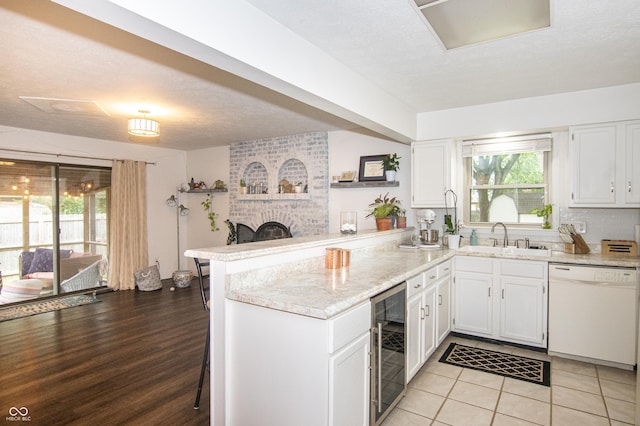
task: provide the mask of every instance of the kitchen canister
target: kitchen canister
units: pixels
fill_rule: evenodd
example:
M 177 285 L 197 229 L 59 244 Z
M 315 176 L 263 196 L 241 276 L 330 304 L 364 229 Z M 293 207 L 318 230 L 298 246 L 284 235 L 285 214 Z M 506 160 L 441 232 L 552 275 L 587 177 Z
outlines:
M 328 269 L 338 269 L 342 267 L 342 254 L 340 248 L 326 248 L 325 263 L 325 267 Z

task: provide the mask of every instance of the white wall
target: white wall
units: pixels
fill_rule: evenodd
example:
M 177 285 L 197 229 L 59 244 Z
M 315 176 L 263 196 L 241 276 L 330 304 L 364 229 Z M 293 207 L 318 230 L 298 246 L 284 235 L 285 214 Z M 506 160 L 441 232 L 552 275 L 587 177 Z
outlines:
M 109 159 L 127 159 L 153 162 L 157 165 L 147 165 L 148 250 L 150 263 L 159 260 L 162 278 L 169 278 L 177 266 L 177 253 L 174 210 L 166 206 L 165 201 L 175 190 L 179 183 L 185 181 L 186 155 L 183 151 L 159 148 L 151 146 L 109 141 L 0 126 L 0 157 L 7 158 L 74 164 L 102 166 L 111 166 L 111 160 L 89 160 L 60 156 L 25 154 L 3 151 L 3 148 L 60 154 L 95 157 Z
M 228 234 L 228 228 L 224 221 L 229 218 L 229 197 L 228 193 L 214 193 L 213 204 L 213 211 L 217 213 L 216 221 L 219 231 L 214 232 L 210 230 L 209 221 L 201 203 L 206 198 L 206 194 L 181 194 L 181 202 L 190 208 L 190 213 L 187 217 L 187 241 L 183 248 L 200 248 L 225 245 Z M 195 181 L 203 181 L 211 186 L 216 180 L 222 180 L 229 186 L 229 167 L 230 161 L 229 156 L 230 150 L 228 146 L 191 151 L 187 152 L 187 176 L 189 180 L 193 177 Z M 188 259 L 183 265 L 192 270 L 192 260 Z
M 361 156 L 397 153 L 400 157 L 400 167 L 396 178 L 400 183 L 400 187 L 383 188 L 358 188 L 338 189 L 334 188 L 329 190 L 330 233 L 339 232 L 340 211 L 348 210 L 358 211 L 358 229 L 375 229 L 375 222 L 374 218 L 364 218 L 368 213 L 368 205 L 373 202 L 376 197 L 387 192 L 392 196 L 398 197 L 407 210 L 408 226 L 414 226 L 415 218 L 410 209 L 411 202 L 410 171 L 410 145 L 393 142 L 365 134 L 347 131 L 329 132 L 329 170 L 331 176 L 339 175 L 344 171 L 359 171 L 359 160 Z
M 640 118 L 640 83 L 598 89 L 522 99 L 418 114 L 418 127 L 417 134 L 418 140 L 430 140 L 444 138 L 470 138 L 502 132 L 514 132 L 565 129 L 572 125 L 636 119 Z

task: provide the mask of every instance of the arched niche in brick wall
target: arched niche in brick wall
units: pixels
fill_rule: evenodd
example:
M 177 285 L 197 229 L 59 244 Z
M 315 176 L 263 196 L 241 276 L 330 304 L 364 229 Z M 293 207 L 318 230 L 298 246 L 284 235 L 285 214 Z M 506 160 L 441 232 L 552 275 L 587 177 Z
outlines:
M 309 183 L 308 173 L 305 164 L 300 160 L 296 158 L 290 158 L 283 162 L 278 171 L 278 182 L 284 180 L 288 181 L 291 185 L 295 185 L 301 182 L 304 189 Z
M 267 189 L 269 185 L 269 174 L 265 166 L 259 161 L 255 161 L 248 164 L 243 172 L 242 177 L 248 187 L 255 188 L 249 193 L 263 193 L 257 188 Z M 254 191 L 260 191 L 258 192 L 252 192 Z

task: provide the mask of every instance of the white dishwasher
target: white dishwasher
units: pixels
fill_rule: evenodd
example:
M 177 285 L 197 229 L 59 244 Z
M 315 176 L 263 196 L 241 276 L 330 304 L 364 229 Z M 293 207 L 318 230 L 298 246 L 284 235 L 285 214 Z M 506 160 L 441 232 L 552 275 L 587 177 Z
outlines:
M 627 367 L 636 365 L 637 314 L 638 298 L 637 292 L 638 282 L 638 274 L 634 268 L 583 266 L 550 263 L 549 268 L 549 321 L 548 350 L 550 354 L 563 354 L 579 359 L 604 361 L 603 364 L 614 365 L 622 364 Z

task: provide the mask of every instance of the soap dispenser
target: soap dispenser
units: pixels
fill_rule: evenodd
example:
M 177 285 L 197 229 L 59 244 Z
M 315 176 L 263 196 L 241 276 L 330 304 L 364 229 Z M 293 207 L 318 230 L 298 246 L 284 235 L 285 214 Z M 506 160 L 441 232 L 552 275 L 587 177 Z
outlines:
M 470 237 L 470 245 L 473 246 L 477 246 L 478 244 L 478 239 L 475 228 L 474 230 L 473 228 Z

